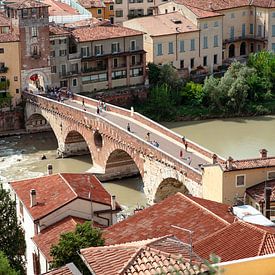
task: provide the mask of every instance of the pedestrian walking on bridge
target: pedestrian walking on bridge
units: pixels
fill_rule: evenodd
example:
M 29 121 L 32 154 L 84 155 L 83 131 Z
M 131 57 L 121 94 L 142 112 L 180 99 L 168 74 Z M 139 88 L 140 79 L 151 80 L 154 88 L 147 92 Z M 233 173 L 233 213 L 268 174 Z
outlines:
M 128 122 L 127 127 L 127 131 L 130 132 L 131 132 L 130 124 Z

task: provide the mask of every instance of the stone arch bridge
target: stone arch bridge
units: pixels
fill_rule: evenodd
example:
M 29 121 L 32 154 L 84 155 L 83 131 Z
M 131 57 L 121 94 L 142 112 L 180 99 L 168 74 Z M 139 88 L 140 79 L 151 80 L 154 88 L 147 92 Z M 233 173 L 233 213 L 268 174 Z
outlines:
M 200 166 L 212 162 L 213 153 L 188 140 L 188 152 L 184 151 L 184 146 L 182 142 L 182 137 L 157 123 L 135 112 L 108 104 L 107 111 L 103 111 L 101 115 L 96 114 L 97 101 L 78 95 L 74 95 L 74 99 L 67 99 L 63 102 L 58 102 L 41 95 L 35 95 L 24 92 L 26 131 L 34 132 L 52 129 L 58 141 L 58 156 L 65 157 L 89 153 L 91 157 L 91 172 L 101 175 L 99 179 L 119 178 L 139 173 L 143 179 L 144 191 L 149 203 L 158 201 L 175 192 L 190 193 L 197 196 L 202 196 L 202 188 L 201 184 L 202 174 Z M 150 132 L 151 140 L 157 140 L 161 146 L 157 147 L 145 140 L 146 132 Z M 126 129 L 129 122 L 132 131 L 130 132 Z M 183 158 L 180 158 L 180 149 L 184 152 Z M 81 105 L 84 99 L 85 107 Z

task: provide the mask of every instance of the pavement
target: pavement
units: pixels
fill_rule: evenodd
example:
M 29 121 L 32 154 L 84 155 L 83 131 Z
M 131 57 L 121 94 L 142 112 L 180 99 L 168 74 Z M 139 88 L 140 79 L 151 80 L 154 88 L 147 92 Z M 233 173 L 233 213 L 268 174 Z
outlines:
M 179 143 L 164 136 L 164 134 L 160 133 L 146 125 L 144 125 L 130 117 L 124 116 L 108 111 L 103 111 L 97 116 L 102 117 L 126 130 L 129 122 L 131 133 L 146 141 L 146 134 L 150 131 L 150 140 L 151 142 L 155 140 L 159 143 L 159 148 L 165 152 L 171 155 L 177 159 L 189 165 L 195 169 L 201 171 L 200 165 L 205 164 L 209 164 L 209 161 L 203 158 L 198 153 L 188 148 L 186 152 L 185 149 L 184 144 Z M 70 99 L 64 100 L 64 104 L 83 110 L 82 102 Z M 85 108 L 86 112 L 97 115 L 96 111 L 96 107 L 86 104 L 85 103 Z M 180 157 L 180 153 L 181 149 L 183 153 L 183 157 Z

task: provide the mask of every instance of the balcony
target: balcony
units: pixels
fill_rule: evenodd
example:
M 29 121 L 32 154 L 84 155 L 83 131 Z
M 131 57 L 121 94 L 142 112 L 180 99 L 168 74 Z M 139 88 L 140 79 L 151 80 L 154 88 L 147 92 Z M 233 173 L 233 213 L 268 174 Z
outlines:
M 253 34 L 245 34 L 247 35 L 243 35 L 229 38 L 224 40 L 223 43 L 224 44 L 231 43 L 244 40 L 252 40 L 265 41 L 268 39 L 265 37 L 261 36 L 257 36 Z
M 31 56 L 33 59 L 40 59 L 41 57 L 41 53 L 32 53 Z
M 129 66 L 133 67 L 140 66 L 144 64 L 140 61 L 138 62 L 133 63 Z
M 115 67 L 113 64 L 112 69 L 114 69 L 125 68 L 126 66 L 126 64 L 124 63 L 120 63 L 122 64 L 117 64 Z
M 105 65 L 101 66 L 86 68 L 82 68 L 81 71 L 83 73 L 88 73 L 101 71 L 105 71 L 107 68 L 107 66 Z
M 65 71 L 67 72 L 64 71 L 59 73 L 59 76 L 65 78 L 65 77 L 69 77 L 74 75 L 78 75 L 79 73 L 79 71 L 77 70 L 75 71 Z
M 0 73 L 6 73 L 8 71 L 8 67 L 4 66 L 3 66 L 1 67 L 0 68 Z

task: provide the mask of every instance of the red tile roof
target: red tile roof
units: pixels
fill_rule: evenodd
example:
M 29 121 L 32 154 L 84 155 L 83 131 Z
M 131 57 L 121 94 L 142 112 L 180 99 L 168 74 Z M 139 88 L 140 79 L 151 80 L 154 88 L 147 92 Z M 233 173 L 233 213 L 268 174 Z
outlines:
M 70 32 L 64 28 L 58 25 L 49 25 L 49 28 L 50 36 L 62 36 L 66 35 L 65 36 L 70 34 Z
M 75 9 L 69 5 L 65 3 L 59 1 L 51 0 L 43 0 L 43 2 L 49 6 L 49 16 L 60 16 L 73 15 L 77 15 L 79 14 L 78 10 Z
M 212 11 L 204 10 L 200 8 L 192 7 L 194 6 L 184 5 L 188 8 L 199 18 L 207 18 L 211 17 L 224 16 L 220 13 L 214 12 Z
M 4 33 L 0 34 L 0 43 L 15 42 L 19 41 L 19 35 L 18 35 L 14 33 Z
M 85 222 L 86 220 L 80 218 L 68 216 L 62 220 L 50 226 L 43 230 L 37 235 L 35 235 L 32 239 L 36 245 L 46 258 L 48 262 L 52 261 L 52 257 L 50 253 L 51 246 L 57 244 L 59 241 L 61 233 L 72 232 L 75 230 L 77 224 L 81 224 Z M 95 226 L 97 225 L 96 223 Z
M 18 181 L 11 183 L 11 185 L 19 198 L 28 210 L 34 221 L 41 218 L 72 201 L 78 198 L 82 199 L 89 200 L 89 194 L 91 191 L 92 197 L 92 201 L 111 206 L 111 196 L 104 188 L 97 178 L 91 174 L 78 174 L 63 173 L 59 174 Z M 30 207 L 30 189 L 36 189 L 36 197 L 37 205 Z M 117 210 L 121 208 L 117 203 Z
M 66 266 L 61 267 L 57 269 L 52 270 L 46 273 L 42 273 L 45 275 L 47 274 L 48 275 L 79 275 L 83 274 L 81 273 L 80 272 L 73 263 L 68 263 L 70 264 L 66 264 Z
M 190 235 L 182 230 L 172 227 L 172 225 L 177 226 L 181 228 L 188 229 L 193 231 L 193 240 L 199 240 L 229 225 L 228 220 L 232 221 L 228 215 L 228 206 L 214 202 L 205 200 L 203 207 L 200 203 L 180 193 L 174 195 L 169 197 L 157 204 L 143 210 L 125 220 L 114 225 L 106 229 L 103 234 L 107 244 L 115 244 L 146 239 L 159 237 L 165 235 L 174 235 L 183 241 L 187 240 Z M 207 209 L 208 207 L 213 209 L 215 207 L 220 207 L 220 210 L 214 213 Z
M 268 167 L 275 167 L 275 157 L 270 157 L 268 158 L 258 158 L 239 160 L 233 160 L 232 165 L 232 169 L 228 169 L 226 162 L 221 163 L 221 165 L 224 170 L 224 171 L 239 170 L 250 169 Z
M 271 180 L 265 181 L 253 186 L 246 189 L 246 194 L 253 198 L 255 201 L 259 203 L 264 202 L 265 192 L 265 187 L 271 187 L 272 189 L 271 197 L 271 201 L 275 201 L 275 179 Z
M 80 42 L 92 41 L 103 40 L 122 37 L 141 35 L 144 33 L 139 31 L 138 31 L 128 28 L 116 25 L 98 25 L 100 26 L 86 27 L 85 29 L 85 27 L 73 30 L 72 33 L 76 40 Z
M 176 238 L 172 236 L 166 236 L 160 238 L 128 243 L 117 245 L 101 247 L 93 247 L 81 250 L 81 253 L 89 267 L 95 274 L 106 275 L 113 274 L 111 275 L 128 274 L 170 274 L 169 271 L 174 270 L 173 274 L 180 271 L 185 272 L 189 271 L 188 274 L 198 274 L 200 271 L 192 272 L 192 270 L 189 266 L 189 259 L 185 261 L 185 256 L 190 257 L 190 251 L 187 245 L 181 242 Z M 196 255 L 192 253 L 192 259 L 195 263 L 197 267 L 203 261 Z
M 36 0 L 15 0 L 11 3 L 6 4 L 8 7 L 16 9 L 24 9 L 33 8 L 44 7 L 48 7 L 48 5 Z
M 10 26 L 11 24 L 11 20 L 4 14 L 6 13 L 0 12 L 0 26 Z
M 214 253 L 220 257 L 222 262 L 227 261 L 236 260 L 246 258 L 253 257 L 261 255 L 270 254 L 275 252 L 275 234 L 268 233 L 269 231 L 250 224 L 242 221 L 238 221 L 220 230 L 205 238 L 194 243 L 194 250 L 199 256 L 204 258 L 209 259 L 210 254 Z

